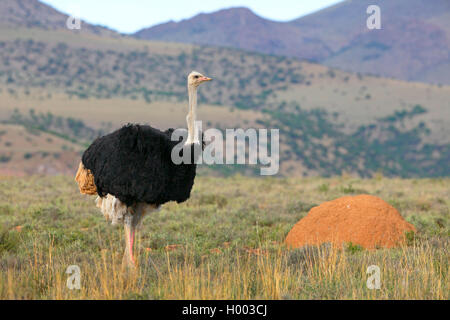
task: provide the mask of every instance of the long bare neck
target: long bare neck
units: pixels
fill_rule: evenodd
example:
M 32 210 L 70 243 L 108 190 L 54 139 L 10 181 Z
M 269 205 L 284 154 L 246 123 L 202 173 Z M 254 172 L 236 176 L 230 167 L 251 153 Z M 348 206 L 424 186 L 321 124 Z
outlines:
M 190 144 L 194 143 L 196 137 L 195 128 L 196 115 L 197 103 L 197 88 L 194 86 L 188 86 L 189 102 L 189 112 L 187 116 L 188 136 L 186 143 L 186 144 Z

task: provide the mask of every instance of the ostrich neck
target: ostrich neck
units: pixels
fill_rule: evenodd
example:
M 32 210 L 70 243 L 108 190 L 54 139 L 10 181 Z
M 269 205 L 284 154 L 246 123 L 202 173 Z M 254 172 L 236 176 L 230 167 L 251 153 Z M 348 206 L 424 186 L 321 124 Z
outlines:
M 196 113 L 197 105 L 197 88 L 193 86 L 188 86 L 189 102 L 189 112 L 187 117 L 188 135 L 188 136 L 186 144 L 190 144 L 194 142 L 196 133 L 195 130 Z

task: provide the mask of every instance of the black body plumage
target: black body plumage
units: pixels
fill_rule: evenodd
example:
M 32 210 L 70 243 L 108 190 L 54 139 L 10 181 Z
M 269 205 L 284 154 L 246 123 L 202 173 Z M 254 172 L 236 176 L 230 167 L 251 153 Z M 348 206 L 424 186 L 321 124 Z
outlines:
M 127 125 L 112 133 L 96 139 L 84 153 L 82 157 L 83 165 L 93 173 L 98 195 L 103 197 L 110 193 L 128 206 L 141 202 L 160 205 L 170 201 L 184 202 L 189 198 L 196 174 L 196 165 L 194 159 L 194 151 L 198 153 L 199 144 L 185 145 L 180 152 L 180 156 L 188 147 L 191 155 L 191 164 L 174 164 L 171 158 L 172 149 L 184 139 L 177 141 L 172 141 L 171 136 L 174 129 L 170 129 L 164 132 L 146 125 Z

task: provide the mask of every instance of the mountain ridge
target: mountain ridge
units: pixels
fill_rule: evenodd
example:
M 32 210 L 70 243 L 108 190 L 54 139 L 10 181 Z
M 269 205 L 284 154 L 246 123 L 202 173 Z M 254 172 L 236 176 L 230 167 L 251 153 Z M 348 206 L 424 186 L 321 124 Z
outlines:
M 399 0 L 395 1 L 381 0 L 377 2 L 381 9 L 382 30 L 369 30 L 366 26 L 366 9 L 373 1 L 367 0 L 351 1 L 347 0 L 314 13 L 286 22 L 279 22 L 260 17 L 249 9 L 240 7 L 224 9 L 210 13 L 203 13 L 178 22 L 171 22 L 143 29 L 132 35 L 141 39 L 233 47 L 268 54 L 287 56 L 312 61 L 343 70 L 396 78 L 409 81 L 450 84 L 450 2 L 443 0 L 436 0 L 431 4 L 425 0 Z

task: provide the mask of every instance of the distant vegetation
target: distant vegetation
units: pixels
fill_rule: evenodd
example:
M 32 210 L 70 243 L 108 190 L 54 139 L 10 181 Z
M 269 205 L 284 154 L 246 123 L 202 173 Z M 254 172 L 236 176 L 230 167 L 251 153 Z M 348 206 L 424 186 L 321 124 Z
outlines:
M 28 131 L 43 131 L 57 136 L 75 143 L 86 144 L 94 140 L 94 139 L 107 133 L 111 130 L 110 124 L 107 124 L 104 128 L 97 130 L 88 126 L 81 120 L 69 117 L 65 118 L 60 116 L 56 116 L 49 112 L 45 113 L 36 113 L 35 109 L 30 109 L 28 114 L 21 114 L 19 110 L 15 109 L 9 120 L 3 121 L 2 123 L 23 125 Z
M 416 177 L 450 176 L 450 144 L 444 145 L 427 144 L 423 142 L 430 131 L 422 121 L 414 125 L 415 117 L 428 111 L 419 105 L 410 110 L 395 111 L 392 115 L 378 119 L 371 124 L 362 126 L 354 133 L 345 133 L 340 126 L 331 120 L 332 116 L 323 110 L 304 110 L 296 104 L 286 104 L 277 111 L 265 109 L 265 113 L 270 115 L 269 120 L 259 120 L 259 124 L 269 128 L 280 128 L 281 136 L 280 162 L 292 160 L 305 166 L 308 171 L 325 176 L 332 176 L 347 173 L 356 173 L 363 177 L 370 177 L 380 173 L 387 176 Z M 6 123 L 23 125 L 29 130 L 36 130 L 50 133 L 67 140 L 87 146 L 96 138 L 111 131 L 111 126 L 106 126 L 100 130 L 96 130 L 86 125 L 81 120 L 56 116 L 50 113 L 36 113 L 32 108 L 27 115 L 23 115 L 17 109 Z M 259 166 L 239 165 L 218 165 L 209 167 L 203 165 L 203 169 L 210 169 L 221 175 L 227 176 L 238 173 L 245 175 L 258 175 Z M 0 162 L 9 162 L 9 157 L 3 156 Z M 26 160 L 31 158 L 30 154 L 25 156 Z
M 289 84 L 301 83 L 305 77 L 301 71 L 300 62 L 291 59 L 246 53 L 224 48 L 196 48 L 190 53 L 182 51 L 179 55 L 156 54 L 143 49 L 125 52 L 110 50 L 105 51 L 85 48 L 73 48 L 64 43 L 53 45 L 40 41 L 16 39 L 18 40 L 0 42 L 0 81 L 6 84 L 22 87 L 61 88 L 69 95 L 83 99 L 96 98 L 110 98 L 114 97 L 143 98 L 148 102 L 164 100 L 181 101 L 186 99 L 185 74 L 201 66 L 201 71 L 216 76 L 217 85 L 203 88 L 200 92 L 202 101 L 212 104 L 233 105 L 243 108 L 258 108 L 264 105 L 267 98 L 273 91 Z
M 286 160 L 301 161 L 308 169 L 313 170 L 324 176 L 331 176 L 348 172 L 354 172 L 363 177 L 369 177 L 378 172 L 388 176 L 398 176 L 405 177 L 450 176 L 450 144 L 443 145 L 427 144 L 422 141 L 429 134 L 429 130 L 423 121 L 415 125 L 413 121 L 417 115 L 426 113 L 426 109 L 418 105 L 410 111 L 406 110 L 398 111 L 390 116 L 379 119 L 370 125 L 360 126 L 356 132 L 349 134 L 344 133 L 339 126 L 330 120 L 330 116 L 324 110 L 303 110 L 298 105 L 294 105 L 289 112 L 268 110 L 264 110 L 271 115 L 271 119 L 265 122 L 266 126 L 282 128 L 282 140 L 290 147 L 281 156 L 281 161 Z

